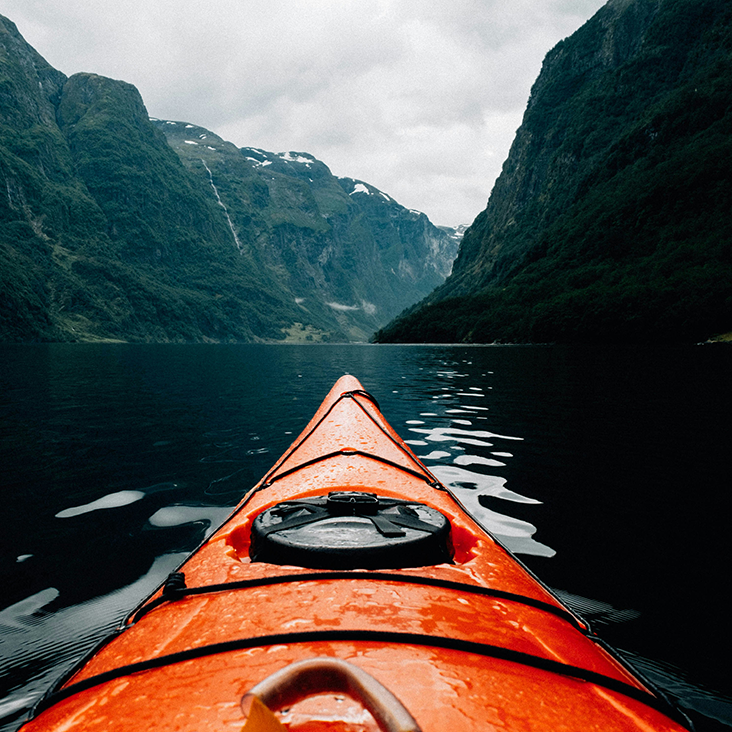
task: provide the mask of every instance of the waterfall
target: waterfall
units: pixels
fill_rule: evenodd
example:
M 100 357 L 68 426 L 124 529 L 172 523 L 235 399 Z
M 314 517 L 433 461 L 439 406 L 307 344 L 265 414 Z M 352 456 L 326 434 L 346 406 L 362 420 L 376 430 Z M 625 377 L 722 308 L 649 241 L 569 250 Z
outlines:
M 205 160 L 201 159 L 201 161 L 208 173 L 210 182 L 218 202 L 223 209 L 236 245 L 240 253 L 243 253 L 243 247 L 239 239 L 235 230 L 227 208 L 223 202 L 214 183 L 212 173 Z

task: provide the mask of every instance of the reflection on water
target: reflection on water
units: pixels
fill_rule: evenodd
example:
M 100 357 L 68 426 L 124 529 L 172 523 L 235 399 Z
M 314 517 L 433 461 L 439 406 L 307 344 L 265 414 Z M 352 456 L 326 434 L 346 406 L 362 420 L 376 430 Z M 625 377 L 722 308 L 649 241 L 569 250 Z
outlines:
M 305 425 L 337 377 L 352 372 L 379 401 L 387 419 L 468 511 L 550 585 L 567 589 L 562 598 L 576 608 L 686 707 L 725 725 L 732 724 L 732 704 L 712 687 L 729 687 L 729 673 L 714 668 L 726 661 L 715 628 L 724 627 L 728 611 L 719 598 L 719 569 L 729 557 L 722 497 L 728 489 L 728 446 L 717 425 L 732 412 L 732 358 L 717 351 L 570 350 L 545 348 L 52 345 L 3 348 L 0 375 L 0 458 L 3 468 L 6 551 L 0 558 L 0 731 L 13 730 L 24 712 L 75 659 L 109 631 L 183 559 L 259 479 Z M 696 723 L 699 732 L 723 728 Z
M 93 646 L 113 631 L 121 619 L 157 586 L 161 576 L 165 576 L 181 562 L 185 554 L 169 554 L 157 558 L 146 574 L 128 586 L 80 604 L 61 609 L 54 609 L 49 606 L 59 597 L 59 590 L 52 586 L 0 611 L 0 636 L 2 640 L 2 654 L 0 658 L 0 677 L 5 677 L 8 686 L 0 704 L 0 722 L 7 722 L 5 729 L 12 729 L 14 720 L 41 697 L 57 677 L 71 668 L 84 650 Z
M 169 506 L 160 509 L 150 516 L 149 523 L 156 527 L 168 527 L 199 523 L 203 523 L 210 528 L 206 531 L 206 535 L 213 532 L 217 526 L 221 524 L 230 512 L 230 508 L 206 508 L 198 506 Z
M 27 710 L 51 685 L 55 679 L 67 671 L 84 652 L 112 632 L 122 619 L 160 584 L 161 579 L 178 566 L 189 552 L 173 553 L 167 551 L 154 559 L 149 569 L 138 579 L 125 586 L 83 602 L 66 605 L 61 591 L 55 587 L 46 588 L 0 611 L 0 648 L 2 652 L 0 663 L 0 678 L 7 684 L 0 707 L 0 729 L 13 729 L 15 718 Z M 181 526 L 189 532 L 188 550 L 192 549 L 221 523 L 230 512 L 230 507 L 170 505 L 156 509 L 146 521 L 154 530 Z M 112 493 L 84 505 L 67 508 L 55 514 L 55 518 L 70 520 L 103 509 L 112 512 L 147 498 L 146 491 L 127 491 Z M 164 493 L 175 485 L 150 486 L 149 494 Z M 122 517 L 116 528 L 121 532 L 130 529 L 129 517 Z M 18 556 L 16 562 L 24 562 L 34 557 L 30 554 Z M 114 564 L 111 557 L 103 557 L 111 572 Z M 62 584 L 69 582 L 60 577 Z M 74 581 L 84 581 L 79 576 Z
M 716 689 L 708 687 L 691 678 L 675 665 L 649 658 L 625 649 L 620 649 L 624 658 L 657 688 L 662 689 L 673 699 L 681 700 L 681 705 L 688 711 L 693 710 L 704 717 L 694 716 L 697 732 L 702 732 L 707 729 L 714 730 L 728 729 L 732 724 L 732 696 L 723 694 Z
M 536 526 L 526 521 L 487 508 L 481 499 L 490 496 L 506 500 L 529 504 L 541 503 L 508 491 L 503 487 L 505 482 L 502 478 L 481 475 L 458 468 L 436 466 L 432 471 L 456 499 L 473 517 L 481 525 L 513 553 L 547 557 L 555 556 L 556 551 L 550 547 L 537 541 L 533 537 L 537 530 Z
M 84 505 L 67 508 L 55 514 L 56 518 L 69 518 L 96 510 L 114 508 L 128 505 L 137 501 L 144 497 L 145 493 L 138 491 L 131 491 L 121 491 L 110 494 Z
M 444 370 L 437 372 L 436 377 L 450 385 L 439 386 L 440 394 L 431 395 L 433 400 L 439 399 L 445 406 L 437 411 L 420 412 L 420 419 L 408 419 L 402 432 L 408 444 L 417 451 L 418 456 L 473 518 L 510 550 L 516 553 L 550 558 L 556 554 L 555 550 L 535 539 L 537 527 L 525 520 L 511 515 L 511 502 L 537 506 L 542 502 L 506 488 L 506 479 L 495 473 L 495 468 L 504 468 L 513 454 L 506 450 L 514 441 L 522 441 L 522 437 L 495 433 L 484 428 L 489 421 L 489 407 L 475 404 L 474 400 L 485 397 L 484 391 L 493 389 L 489 384 L 471 385 L 470 374 Z M 428 447 L 437 442 L 443 449 L 420 452 L 420 448 Z M 407 438 L 408 433 L 418 434 L 422 439 Z M 479 376 L 483 380 L 490 378 L 490 374 L 484 373 Z

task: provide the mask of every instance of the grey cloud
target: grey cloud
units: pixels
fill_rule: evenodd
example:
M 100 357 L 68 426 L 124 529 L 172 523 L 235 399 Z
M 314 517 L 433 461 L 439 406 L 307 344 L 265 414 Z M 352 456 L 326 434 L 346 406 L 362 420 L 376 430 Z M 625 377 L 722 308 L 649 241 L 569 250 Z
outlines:
M 336 174 L 369 181 L 408 207 L 424 211 L 436 223 L 468 223 L 482 210 L 510 146 L 544 55 L 559 40 L 574 31 L 603 4 L 603 0 L 277 0 L 114 0 L 4 0 L 2 11 L 49 62 L 67 74 L 85 70 L 123 79 L 138 86 L 152 116 L 184 120 L 206 127 L 239 145 L 274 150 L 306 150 L 323 160 Z

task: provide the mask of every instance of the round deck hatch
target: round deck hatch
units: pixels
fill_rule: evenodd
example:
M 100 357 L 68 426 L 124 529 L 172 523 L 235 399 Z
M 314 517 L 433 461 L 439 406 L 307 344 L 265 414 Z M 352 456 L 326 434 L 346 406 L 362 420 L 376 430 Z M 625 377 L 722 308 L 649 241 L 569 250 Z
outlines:
M 320 497 L 285 501 L 263 511 L 253 522 L 250 556 L 252 560 L 276 564 L 328 569 L 375 569 L 426 566 L 451 561 L 449 520 L 441 513 L 421 503 L 387 498 L 371 493 L 356 491 L 339 491 Z

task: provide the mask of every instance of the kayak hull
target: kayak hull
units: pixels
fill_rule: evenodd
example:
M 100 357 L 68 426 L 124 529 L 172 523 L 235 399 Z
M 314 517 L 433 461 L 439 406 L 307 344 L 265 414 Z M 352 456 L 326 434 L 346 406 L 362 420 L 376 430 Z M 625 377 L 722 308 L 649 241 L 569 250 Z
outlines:
M 386 421 L 375 402 L 356 379 L 347 375 L 337 382 L 308 426 L 217 532 L 179 567 L 184 578 L 175 578 L 129 617 L 121 632 L 107 642 L 43 702 L 24 730 L 100 729 L 137 730 L 146 726 L 175 730 L 255 729 L 241 702 L 251 688 L 296 663 L 316 658 L 339 659 L 368 674 L 401 702 L 421 730 L 684 730 L 667 712 L 664 701 L 606 648 L 589 629 L 468 514 L 419 461 Z M 373 569 L 275 564 L 252 560 L 252 525 L 268 511 L 298 536 L 301 509 L 293 500 L 314 500 L 316 514 L 329 495 L 347 490 L 359 500 L 375 495 L 390 507 L 394 498 L 412 507 L 385 510 L 401 527 L 387 521 L 386 533 L 405 536 L 434 510 L 449 521 L 448 561 L 422 566 L 398 567 L 398 561 Z M 290 729 L 368 730 L 381 728 L 362 704 L 337 693 L 320 693 L 276 717 Z M 318 526 L 372 531 L 384 535 L 384 524 L 359 508 L 345 518 L 329 514 Z

